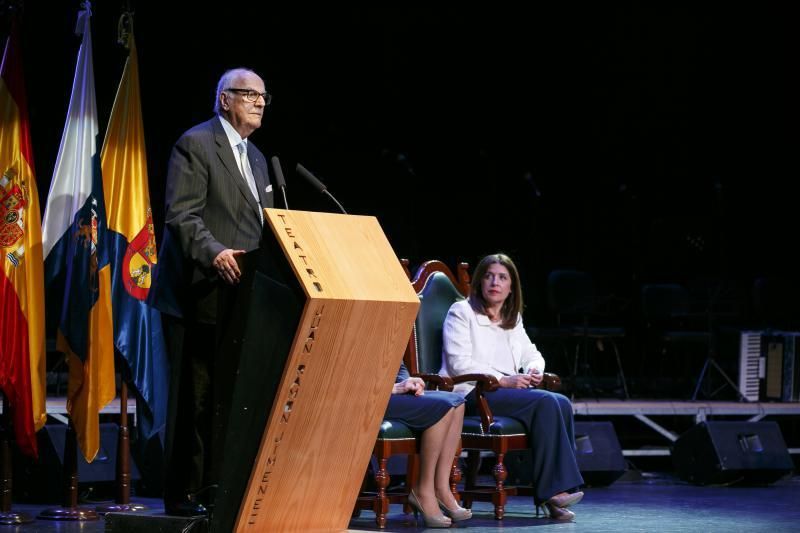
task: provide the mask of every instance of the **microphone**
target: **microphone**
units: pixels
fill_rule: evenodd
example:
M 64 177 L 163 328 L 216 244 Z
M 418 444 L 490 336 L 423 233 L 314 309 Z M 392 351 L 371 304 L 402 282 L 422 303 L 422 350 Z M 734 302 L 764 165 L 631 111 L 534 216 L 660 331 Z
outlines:
M 328 190 L 326 185 L 325 185 L 309 171 L 299 163 L 296 166 L 296 172 L 304 178 L 316 189 L 321 193 L 325 194 L 333 200 L 339 208 L 343 214 L 347 214 L 344 208 Z
M 284 203 L 286 209 L 288 210 L 288 204 L 285 190 L 286 188 L 286 184 L 282 170 L 279 160 L 277 156 L 273 156 L 271 159 L 271 163 L 275 177 L 276 183 L 278 187 L 281 191 L 283 195 Z

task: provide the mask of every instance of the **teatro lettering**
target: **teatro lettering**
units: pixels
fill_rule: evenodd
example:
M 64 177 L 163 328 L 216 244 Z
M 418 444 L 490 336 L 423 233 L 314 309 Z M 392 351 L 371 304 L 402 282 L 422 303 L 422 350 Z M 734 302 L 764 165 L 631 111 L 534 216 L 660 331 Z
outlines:
M 281 219 L 284 234 L 291 239 L 291 252 L 301 263 L 301 268 L 297 269 L 304 274 L 311 282 L 315 289 L 319 292 L 323 292 L 323 286 L 315 271 L 310 257 L 297 239 L 293 229 L 286 220 L 286 215 L 282 214 L 276 215 Z

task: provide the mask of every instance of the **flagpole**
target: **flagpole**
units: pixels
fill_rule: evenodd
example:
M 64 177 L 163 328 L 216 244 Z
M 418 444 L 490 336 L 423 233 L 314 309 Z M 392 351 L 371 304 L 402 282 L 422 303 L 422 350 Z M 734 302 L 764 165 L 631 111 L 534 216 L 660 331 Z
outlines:
M 164 425 L 166 384 L 157 377 L 168 374 L 161 335 L 160 317 L 147 303 L 151 272 L 156 260 L 155 238 L 150 207 L 139 88 L 138 61 L 133 32 L 133 13 L 129 10 L 122 13 L 118 22 L 118 42 L 128 50 L 128 55 L 114 102 L 101 153 L 103 187 L 107 208 L 108 235 L 113 277 L 112 302 L 114 314 L 129 317 L 113 324 L 117 353 L 117 367 L 121 373 L 119 430 L 117 452 L 116 504 L 97 507 L 98 513 L 144 510 L 145 506 L 131 503 L 131 463 L 127 408 L 128 388 L 138 389 L 146 404 L 147 414 L 139 418 L 143 437 L 149 438 L 153 429 Z M 130 260 L 134 257 L 145 262 L 133 278 Z M 137 191 L 133 203 L 124 194 L 131 191 Z M 153 330 L 160 332 L 154 335 L 141 333 Z
M 61 509 L 46 510 L 38 517 L 53 520 L 96 520 L 99 515 L 92 509 L 78 508 L 77 444 L 88 463 L 97 456 L 99 445 L 99 410 L 116 397 L 110 288 L 111 284 L 105 207 L 97 148 L 98 127 L 91 39 L 91 1 L 83 0 L 75 31 L 81 38 L 67 115 L 52 180 L 43 222 L 43 245 L 47 281 L 51 291 L 63 289 L 61 293 L 52 293 L 50 297 L 61 301 L 62 311 L 58 324 L 57 350 L 66 354 L 70 370 L 69 378 L 70 388 L 68 401 L 69 421 L 64 449 L 64 501 Z
M 144 505 L 130 502 L 131 483 L 130 464 L 130 445 L 127 406 L 127 387 L 126 380 L 122 379 L 119 393 L 120 403 L 120 413 L 116 461 L 116 498 L 115 503 L 98 506 L 95 511 L 100 515 L 112 512 L 123 512 L 140 511 L 148 509 Z
M 118 354 L 122 376 L 119 395 L 120 403 L 119 423 L 116 462 L 116 498 L 114 504 L 98 506 L 96 510 L 98 513 L 139 511 L 148 509 L 144 505 L 130 503 L 131 484 L 130 461 L 130 444 L 127 403 L 128 394 L 127 381 L 125 377 L 127 364 L 122 354 Z M 129 4 L 127 9 L 121 16 L 118 23 L 118 42 L 128 48 L 128 36 L 132 29 L 132 13 Z
M 61 507 L 45 509 L 36 517 L 40 519 L 64 521 L 89 521 L 98 519 L 97 513 L 91 509 L 78 507 L 77 436 L 70 416 L 65 437 L 63 466 L 64 490 L 64 499 Z
M 12 461 L 10 441 L 10 436 L 11 418 L 9 415 L 9 403 L 5 394 L 0 391 L 3 406 L 2 423 L 0 430 L 0 524 L 5 525 L 12 525 L 28 523 L 35 519 L 30 515 L 22 512 L 14 512 L 11 510 L 12 500 Z

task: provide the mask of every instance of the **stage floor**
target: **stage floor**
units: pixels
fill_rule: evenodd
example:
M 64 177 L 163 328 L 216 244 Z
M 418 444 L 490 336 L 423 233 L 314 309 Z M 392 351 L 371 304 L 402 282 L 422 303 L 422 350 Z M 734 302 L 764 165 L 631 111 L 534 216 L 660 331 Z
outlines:
M 459 524 L 457 528 L 478 532 L 524 531 L 534 527 L 539 531 L 604 532 L 736 532 L 770 532 L 797 531 L 800 518 L 800 476 L 765 487 L 754 488 L 730 487 L 698 487 L 685 484 L 673 478 L 649 475 L 638 481 L 618 482 L 609 487 L 586 489 L 586 495 L 580 504 L 573 508 L 577 518 L 571 523 L 562 523 L 542 517 L 536 518 L 533 504 L 528 498 L 511 497 L 502 526 L 494 519 L 491 505 L 487 503 L 475 503 L 473 519 Z M 415 529 L 413 515 L 404 515 L 400 506 L 392 506 L 386 531 L 407 531 Z M 363 513 L 361 517 L 351 522 L 350 528 L 354 530 L 375 530 L 372 513 Z
M 543 531 L 602 532 L 716 532 L 770 532 L 797 531 L 800 518 L 800 475 L 765 487 L 700 487 L 684 484 L 670 475 L 634 473 L 625 477 L 637 479 L 618 482 L 608 487 L 587 489 L 585 499 L 575 507 L 576 519 L 573 523 L 562 523 L 535 516 L 534 507 L 528 498 L 510 497 L 505 518 L 501 523 L 494 520 L 490 503 L 475 502 L 473 518 L 452 528 L 478 532 L 523 531 L 535 527 Z M 106 531 L 103 518 L 95 522 L 73 523 L 50 522 L 41 520 L 21 526 L 0 526 L 0 532 L 79 532 L 88 533 Z M 422 522 L 416 527 L 413 514 L 405 515 L 399 505 L 392 505 L 388 519 L 387 532 L 418 531 L 424 529 Z M 348 527 L 353 531 L 376 531 L 373 512 L 364 511 L 359 518 L 352 520 Z M 151 507 L 146 513 L 161 513 L 160 500 L 134 499 Z M 37 514 L 43 506 L 15 505 L 14 510 Z

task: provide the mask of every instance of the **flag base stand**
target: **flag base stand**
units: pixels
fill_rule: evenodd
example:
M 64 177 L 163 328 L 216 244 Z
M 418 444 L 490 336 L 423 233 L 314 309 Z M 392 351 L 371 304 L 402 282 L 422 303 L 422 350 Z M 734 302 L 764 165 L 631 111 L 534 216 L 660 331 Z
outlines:
M 30 515 L 26 513 L 16 512 L 4 512 L 0 514 L 0 525 L 13 525 L 29 523 L 34 521 L 34 518 Z
M 38 519 L 47 520 L 70 521 L 92 521 L 98 519 L 98 515 L 93 509 L 74 507 L 69 508 L 65 507 L 61 507 L 59 508 L 47 509 L 41 512 L 37 517 Z
M 129 512 L 139 512 L 148 510 L 148 507 L 144 505 L 135 503 L 126 503 L 124 504 L 118 503 L 110 504 L 96 506 L 95 511 L 100 515 L 104 515 L 108 513 Z

